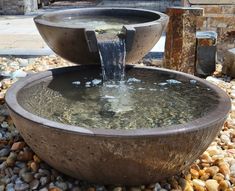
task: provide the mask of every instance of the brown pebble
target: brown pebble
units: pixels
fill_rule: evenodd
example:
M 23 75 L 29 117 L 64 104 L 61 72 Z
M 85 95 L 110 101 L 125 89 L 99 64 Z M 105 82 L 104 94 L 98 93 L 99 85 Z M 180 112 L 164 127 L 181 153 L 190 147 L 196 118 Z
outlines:
M 219 187 L 218 189 L 221 190 L 226 190 L 228 187 L 228 183 L 224 180 L 222 180 L 221 182 L 220 180 Z
M 200 177 L 201 180 L 205 180 L 204 181 L 209 179 L 210 178 L 210 174 L 208 173 L 206 173 Z
M 206 162 L 200 164 L 204 167 L 210 167 L 210 164 L 208 163 L 204 163 Z
M 225 174 L 225 176 L 230 174 L 230 170 L 228 165 L 224 163 L 223 163 L 219 165 L 219 170 L 224 176 Z
M 12 151 L 20 150 L 24 148 L 25 144 L 25 142 L 17 142 L 13 144 L 11 148 Z
M 36 163 L 40 163 L 41 161 L 37 155 L 35 155 L 34 154 L 33 159 Z
M 8 141 L 2 140 L 0 140 L 0 148 L 6 146 L 8 143 Z
M 196 164 L 192 164 L 190 168 L 196 170 L 196 171 L 200 171 L 200 167 Z
M 33 152 L 26 150 L 24 151 L 20 151 L 20 153 L 18 155 L 17 159 L 21 161 L 29 161 L 33 159 Z
M 193 178 L 198 178 L 199 176 L 199 172 L 198 171 L 194 169 L 190 169 L 190 173 L 191 173 Z
M 205 172 L 211 174 L 209 175 L 213 177 L 216 173 L 220 172 L 219 171 L 219 167 L 215 166 L 212 166 L 208 168 L 205 170 Z
M 15 162 L 16 162 L 17 154 L 13 152 L 12 151 L 8 157 L 7 156 L 6 162 L 8 166 L 14 166 Z
M 217 180 L 217 182 L 221 183 L 219 182 L 223 180 L 224 180 L 224 175 L 220 173 L 218 173 L 212 177 L 214 178 L 212 179 Z
M 184 191 L 194 191 L 193 187 L 191 185 L 188 181 L 186 181 L 186 185 L 184 189 Z
M 31 164 L 30 162 L 30 167 L 33 172 L 37 172 L 39 167 L 38 163 L 34 162 L 32 162 Z
M 230 175 L 230 181 L 233 183 L 231 184 L 235 184 L 235 175 Z
M 187 174 L 185 178 L 186 180 L 190 181 L 192 179 L 192 175 L 191 174 Z

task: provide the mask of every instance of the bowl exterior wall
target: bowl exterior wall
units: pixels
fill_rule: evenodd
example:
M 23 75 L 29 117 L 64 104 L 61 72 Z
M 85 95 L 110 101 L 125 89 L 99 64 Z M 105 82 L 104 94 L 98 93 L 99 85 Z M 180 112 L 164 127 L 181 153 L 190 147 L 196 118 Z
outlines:
M 176 174 L 187 167 L 203 153 L 214 139 L 224 123 L 225 118 L 220 120 L 216 124 L 185 133 L 180 131 L 176 134 L 132 137 L 118 136 L 106 136 L 86 135 L 68 131 L 65 131 L 39 124 L 24 118 L 10 109 L 10 113 L 17 128 L 26 142 L 40 158 L 56 169 L 66 174 L 82 180 L 86 180 L 92 183 L 106 184 L 136 185 L 153 183 L 162 179 Z

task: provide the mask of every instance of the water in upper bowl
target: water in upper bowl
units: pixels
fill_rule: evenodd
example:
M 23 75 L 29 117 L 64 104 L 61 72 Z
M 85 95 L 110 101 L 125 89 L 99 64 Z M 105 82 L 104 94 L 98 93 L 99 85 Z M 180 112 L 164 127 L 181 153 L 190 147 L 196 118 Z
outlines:
M 105 33 L 112 33 L 116 34 L 122 30 L 123 25 L 129 25 L 142 23 L 152 21 L 152 19 L 147 18 L 139 16 L 132 16 L 130 15 L 125 17 L 121 15 L 117 17 L 117 16 L 96 15 L 70 15 L 72 16 L 56 17 L 52 17 L 52 18 L 43 16 L 43 19 L 59 24 L 63 25 L 65 27 L 73 27 L 90 29 L 94 30 L 98 33 L 100 34 Z
M 218 101 L 218 94 L 204 85 L 194 80 L 186 79 L 178 79 L 173 75 L 161 73 L 155 70 L 139 69 L 130 69 L 126 74 L 125 80 L 118 82 L 110 81 L 102 83 L 102 78 L 101 71 L 88 69 L 77 72 L 69 72 L 62 75 L 54 76 L 52 80 L 44 81 L 24 88 L 18 95 L 18 101 L 26 110 L 36 115 L 58 122 L 88 128 L 121 129 L 156 128 L 179 124 L 183 124 L 206 115 L 210 111 L 216 108 Z

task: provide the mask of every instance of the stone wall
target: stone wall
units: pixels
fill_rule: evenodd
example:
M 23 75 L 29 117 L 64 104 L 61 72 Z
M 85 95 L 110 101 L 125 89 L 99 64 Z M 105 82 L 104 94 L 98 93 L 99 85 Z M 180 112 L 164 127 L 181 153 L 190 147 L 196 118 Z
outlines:
M 204 8 L 204 16 L 200 17 L 198 17 L 197 26 L 197 30 L 202 31 L 209 30 L 217 32 L 218 36 L 218 43 L 217 47 L 218 55 L 218 60 L 222 62 L 224 61 L 224 56 L 227 49 L 230 49 L 235 47 L 235 0 L 183 0 L 184 6 L 199 7 Z
M 0 0 L 0 13 L 6 15 L 21 15 L 27 13 L 32 12 L 36 10 L 37 10 L 38 6 L 37 0 Z

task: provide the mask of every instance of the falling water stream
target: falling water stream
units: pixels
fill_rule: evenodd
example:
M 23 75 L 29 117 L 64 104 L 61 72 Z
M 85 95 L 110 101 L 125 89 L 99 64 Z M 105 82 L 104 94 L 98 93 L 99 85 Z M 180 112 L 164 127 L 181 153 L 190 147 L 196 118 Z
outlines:
M 107 82 L 110 81 L 120 81 L 124 80 L 125 72 L 125 58 L 126 54 L 125 45 L 125 40 L 120 38 L 115 38 L 117 39 L 108 40 L 104 40 L 98 41 L 98 46 L 101 64 L 102 70 L 103 80 Z

